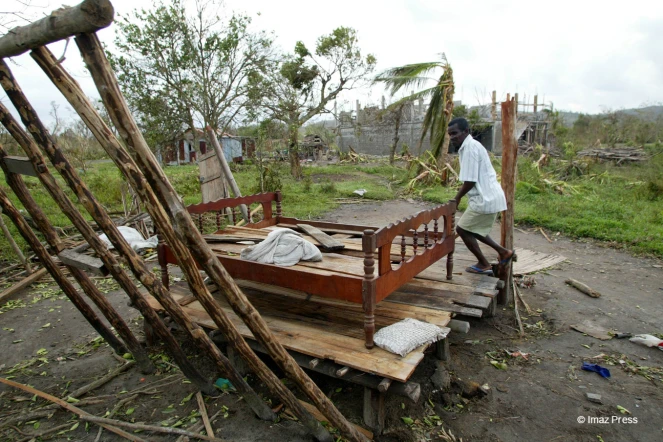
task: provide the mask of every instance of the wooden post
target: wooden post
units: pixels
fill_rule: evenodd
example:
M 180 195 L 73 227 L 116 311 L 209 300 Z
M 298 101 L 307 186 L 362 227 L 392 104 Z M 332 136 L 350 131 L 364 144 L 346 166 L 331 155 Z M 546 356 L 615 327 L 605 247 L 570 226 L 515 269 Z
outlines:
M 20 213 L 13 205 L 1 187 L 0 189 L 0 206 L 16 227 L 21 235 L 30 246 L 41 262 L 61 288 L 65 294 L 93 327 L 109 344 L 118 354 L 126 353 L 126 349 L 120 340 L 115 336 L 111 330 L 107 328 L 90 307 L 85 302 L 57 265 L 53 260 Z
M 497 105 L 496 98 L 496 90 L 492 91 L 492 98 L 491 111 L 491 115 L 492 121 L 496 121 L 497 120 L 497 116 L 496 103 Z
M 25 257 L 13 238 L 10 232 L 4 222 L 2 215 L 2 210 L 0 210 L 0 226 L 7 240 L 17 256 L 19 260 L 25 268 L 28 275 L 32 274 L 32 270 L 28 260 Z
M 165 238 L 178 260 L 193 293 L 240 354 L 247 362 L 251 370 L 257 374 L 276 396 L 280 396 L 319 441 L 331 440 L 329 433 L 299 403 L 295 397 L 255 354 L 232 323 L 220 308 L 206 287 L 195 262 L 189 250 L 178 238 L 155 194 L 133 159 L 124 149 L 101 118 L 73 78 L 56 61 L 47 49 L 43 48 L 32 52 L 33 57 L 61 91 L 125 176 L 144 203 L 158 230 L 160 237 Z M 258 416 L 267 420 L 272 420 L 276 417 L 271 410 L 250 388 L 242 378 L 226 359 L 210 341 L 214 349 L 206 350 L 235 386 L 244 396 L 245 400 Z M 167 305 L 169 313 L 180 306 Z M 163 277 L 167 278 L 167 273 L 163 272 Z
M 110 323 L 117 331 L 136 361 L 141 371 L 146 374 L 155 372 L 155 366 L 128 326 L 106 297 L 95 285 L 84 272 L 74 267 L 68 266 L 70 272 L 90 299 L 94 302 Z M 6 153 L 0 145 L 0 167 L 3 171 L 7 182 L 44 236 L 49 246 L 56 253 L 62 252 L 64 247 L 54 228 L 49 221 L 29 192 L 21 176 L 10 172 L 7 168 L 4 160 Z
M 19 55 L 31 49 L 61 40 L 80 33 L 93 32 L 106 27 L 112 23 L 114 15 L 114 10 L 110 0 L 86 0 L 73 7 L 66 7 L 56 10 L 49 16 L 25 26 L 14 28 L 0 38 L 0 58 L 6 58 Z
M 533 104 L 533 111 L 536 115 L 537 112 L 538 104 L 538 95 L 534 95 Z
M 155 332 L 164 343 L 184 374 L 196 384 L 204 393 L 211 394 L 215 392 L 213 385 L 193 366 L 175 339 L 113 255 L 80 214 L 66 194 L 62 190 L 49 170 L 37 145 L 19 126 L 6 108 L 0 102 L 0 119 L 12 136 L 24 150 L 31 160 L 41 182 L 76 228 L 80 231 L 84 238 L 97 253 L 121 288 L 128 294 L 143 316 L 154 328 Z M 122 246 L 117 239 L 119 232 L 110 218 L 78 176 L 60 150 L 56 150 L 48 133 L 14 79 L 6 63 L 0 59 L 0 81 L 8 96 L 20 113 L 26 127 L 30 128 L 34 137 L 39 141 L 47 152 L 53 156 L 51 161 L 58 166 L 72 188 L 76 190 L 80 202 L 85 204 L 94 213 L 95 221 L 104 225 L 102 229 L 114 243 L 115 247 Z M 124 249 L 131 249 L 123 238 Z M 111 239 L 111 230 L 117 234 Z M 152 287 L 143 282 L 146 287 Z
M 311 399 L 317 407 L 344 436 L 353 441 L 367 442 L 366 437 L 357 431 L 343 416 L 331 402 L 296 363 L 274 336 L 257 310 L 251 304 L 221 264 L 196 228 L 181 200 L 165 175 L 144 139 L 131 114 L 96 34 L 76 36 L 76 41 L 114 124 L 128 146 L 133 150 L 138 164 L 169 217 L 170 221 L 178 236 L 191 252 L 194 258 L 226 297 L 229 304 L 250 329 L 258 341 L 268 350 L 270 355 L 279 366 Z
M 233 193 L 233 197 L 241 197 L 241 193 L 239 188 L 226 160 L 221 147 L 214 130 L 211 126 L 207 126 L 206 131 L 209 139 L 213 146 L 226 178 Z M 248 223 L 250 222 L 247 206 L 243 204 L 239 206 L 244 220 Z
M 372 430 L 375 434 L 380 435 L 384 429 L 386 413 L 385 400 L 386 393 L 383 393 L 368 387 L 364 387 L 363 406 L 363 419 L 366 426 Z
M 507 210 L 502 212 L 501 229 L 501 245 L 506 248 L 512 250 L 513 246 L 514 208 L 515 187 L 516 181 L 517 141 L 515 137 L 516 109 L 516 101 L 512 100 L 501 103 L 502 113 L 502 161 L 501 184 L 505 194 L 507 203 Z M 505 305 L 513 301 L 513 295 L 511 286 L 508 282 L 511 277 L 512 264 L 506 267 L 498 269 L 500 279 L 507 282 L 498 295 L 498 301 L 501 305 Z

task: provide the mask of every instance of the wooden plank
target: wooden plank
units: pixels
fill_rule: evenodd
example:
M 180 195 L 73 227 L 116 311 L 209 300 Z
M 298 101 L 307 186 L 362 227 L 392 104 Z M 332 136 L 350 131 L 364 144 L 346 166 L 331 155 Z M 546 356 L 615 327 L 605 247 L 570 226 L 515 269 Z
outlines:
M 87 255 L 75 252 L 72 250 L 64 250 L 57 255 L 64 264 L 65 264 L 90 273 L 101 276 L 107 276 L 109 272 L 102 261 L 100 259 Z
M 33 283 L 37 281 L 47 273 L 47 268 L 42 268 L 15 284 L 8 288 L 0 294 L 0 302 L 5 298 L 10 296 L 27 287 Z
M 396 291 L 387 297 L 386 300 L 390 302 L 439 310 L 475 317 L 482 317 L 483 313 L 480 309 L 473 308 L 456 305 L 454 301 L 450 299 L 438 296 L 433 296 Z
M 489 308 L 492 301 L 491 298 L 475 295 L 470 295 L 466 302 L 457 302 L 460 304 L 466 305 L 466 306 L 480 309 L 485 310 Z
M 354 338 L 322 330 L 304 321 L 296 323 L 291 321 L 273 317 L 267 312 L 261 312 L 261 315 L 270 328 L 277 340 L 287 349 L 296 351 L 321 360 L 328 359 L 340 365 L 347 366 L 368 373 L 396 380 L 405 383 L 416 367 L 423 358 L 423 352 L 426 346 L 422 346 L 410 353 L 404 358 L 376 347 L 370 350 L 365 348 L 363 336 L 359 338 Z M 183 308 L 198 324 L 210 329 L 217 329 L 216 325 L 198 302 L 194 302 Z M 253 334 L 243 322 L 228 306 L 223 299 L 216 297 L 222 309 L 244 337 L 254 339 Z M 146 298 L 155 309 L 161 309 L 159 303 L 153 298 L 146 294 Z M 443 313 L 447 324 L 449 316 L 444 312 L 428 312 L 432 314 Z M 178 300 L 183 295 L 173 294 L 174 299 Z
M 329 420 L 313 405 L 301 400 L 299 400 L 303 407 L 312 414 L 315 418 L 321 422 L 329 422 Z M 369 440 L 373 440 L 373 433 L 370 431 L 358 425 L 353 424 L 357 430 L 366 436 Z
M 22 175 L 37 177 L 37 172 L 36 172 L 32 163 L 29 158 L 25 157 L 13 156 L 6 156 L 4 160 L 10 172 Z
M 297 224 L 297 226 L 310 236 L 314 238 L 319 242 L 321 247 L 326 251 L 336 251 L 344 249 L 345 245 L 323 232 L 319 229 L 313 226 L 306 224 Z

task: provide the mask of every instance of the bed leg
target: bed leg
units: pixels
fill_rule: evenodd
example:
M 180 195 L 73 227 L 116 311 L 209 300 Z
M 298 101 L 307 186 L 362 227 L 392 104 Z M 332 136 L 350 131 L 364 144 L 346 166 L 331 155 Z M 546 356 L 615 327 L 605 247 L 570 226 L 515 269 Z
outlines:
M 373 338 L 375 331 L 375 324 L 374 315 L 376 300 L 376 282 L 374 273 L 375 269 L 375 263 L 374 254 L 376 246 L 375 231 L 368 229 L 364 231 L 362 238 L 362 247 L 364 254 L 364 278 L 362 286 L 362 292 L 363 308 L 365 315 L 364 323 L 365 335 L 365 344 L 366 348 L 371 349 L 374 345 Z
M 447 255 L 446 270 L 447 271 L 446 278 L 448 280 L 452 280 L 453 276 L 453 253 L 455 252 L 451 252 Z
M 448 336 L 434 343 L 436 344 L 435 352 L 436 358 L 441 361 L 450 361 L 450 349 L 449 345 Z

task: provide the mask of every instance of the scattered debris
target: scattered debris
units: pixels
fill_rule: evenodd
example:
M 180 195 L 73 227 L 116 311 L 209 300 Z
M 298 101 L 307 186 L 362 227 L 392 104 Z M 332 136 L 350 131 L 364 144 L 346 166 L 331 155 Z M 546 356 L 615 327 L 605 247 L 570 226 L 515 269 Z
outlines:
M 591 149 L 578 152 L 578 156 L 592 157 L 598 159 L 615 161 L 619 164 L 623 162 L 635 162 L 646 161 L 649 157 L 644 149 L 638 148 L 622 147 L 624 148 L 606 149 Z
M 602 367 L 597 364 L 593 364 L 585 362 L 583 362 L 582 369 L 582 370 L 594 372 L 598 373 L 598 374 L 604 378 L 610 378 L 611 376 L 609 369 Z
M 358 195 L 362 197 L 364 196 L 364 194 L 368 191 L 365 189 L 356 189 L 358 190 L 354 190 L 353 193 Z
M 656 347 L 663 351 L 663 340 L 658 338 L 655 336 L 648 334 L 641 334 L 630 338 L 630 341 L 644 346 L 651 347 Z
M 588 286 L 580 282 L 573 279 L 567 279 L 565 282 L 575 288 L 591 297 L 595 298 L 599 298 L 601 295 L 600 293 L 594 290 Z
M 606 329 L 586 321 L 581 324 L 575 325 L 571 325 L 570 328 L 600 340 L 609 340 L 613 337 Z
M 586 398 L 591 402 L 599 404 L 603 404 L 600 394 L 588 393 L 586 393 Z

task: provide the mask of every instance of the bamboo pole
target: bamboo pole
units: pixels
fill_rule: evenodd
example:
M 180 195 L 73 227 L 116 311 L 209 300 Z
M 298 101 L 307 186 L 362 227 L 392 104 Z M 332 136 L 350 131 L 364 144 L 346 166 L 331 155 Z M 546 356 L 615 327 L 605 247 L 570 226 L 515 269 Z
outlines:
M 230 169 L 214 130 L 209 124 L 206 128 L 207 135 L 211 142 L 223 171 L 231 189 L 234 197 L 241 197 L 241 193 L 236 181 Z M 243 218 L 247 223 L 250 222 L 248 211 L 246 205 L 242 204 L 240 208 Z
M 142 295 L 136 286 L 107 247 L 97 236 L 60 187 L 46 165 L 45 160 L 35 142 L 19 126 L 5 107 L 0 102 L 0 119 L 12 136 L 24 150 L 32 162 L 38 178 L 71 221 L 98 255 L 114 278 L 128 295 L 148 323 L 163 342 L 185 375 L 190 379 L 205 393 L 211 394 L 215 391 L 213 386 L 191 363 L 176 340 L 158 315 Z M 5 62 L 0 59 L 0 82 L 28 127 L 47 152 L 55 154 L 51 161 L 55 164 L 63 167 L 65 171 L 72 171 L 71 166 L 60 151 L 55 151 L 50 136 L 18 86 Z M 102 214 L 106 217 L 97 217 L 97 221 L 104 220 L 105 234 L 112 230 L 119 235 L 117 229 L 104 210 L 82 182 L 72 182 L 77 188 L 79 201 L 96 214 Z M 118 240 L 116 235 L 112 239 L 116 248 L 122 246 Z M 130 249 L 122 237 L 120 242 Z M 67 179 L 72 176 L 65 173 Z
M 114 15 L 114 9 L 109 0 L 86 0 L 73 7 L 64 7 L 53 12 L 48 16 L 22 27 L 15 27 L 0 38 L 0 58 L 6 58 L 19 55 L 31 49 L 61 40 L 80 33 L 93 32 L 106 27 L 112 23 Z
M 52 54 L 45 48 L 40 48 L 33 51 L 32 56 L 69 102 L 92 132 L 144 203 L 146 209 L 159 229 L 161 235 L 165 236 L 179 260 L 193 293 L 207 309 L 221 311 L 206 287 L 196 264 L 187 248 L 176 237 L 166 215 L 149 185 L 131 157 L 122 146 L 89 101 L 77 83 L 57 62 Z M 205 354 L 210 356 L 223 376 L 227 377 L 244 397 L 247 403 L 261 419 L 274 420 L 276 416 L 265 402 L 256 394 L 203 330 L 186 315 L 179 304 L 168 296 L 160 300 L 171 316 L 184 328 L 188 330 Z M 219 321 L 218 325 L 236 340 L 244 340 L 227 317 L 225 321 Z M 264 364 L 260 367 L 255 364 L 257 370 L 270 371 Z M 273 382 L 282 386 L 281 382 L 274 376 Z M 257 356 L 253 355 L 258 362 Z
M 113 327 L 114 327 L 137 362 L 141 371 L 146 374 L 155 372 L 155 367 L 147 353 L 140 344 L 126 323 L 109 301 L 83 271 L 71 266 L 67 266 L 71 274 L 76 280 L 87 295 L 95 304 Z M 7 154 L 0 145 L 0 167 L 4 172 L 6 181 L 15 194 L 33 219 L 39 230 L 43 233 L 47 243 L 54 253 L 60 253 L 65 247 L 50 222 L 31 195 L 21 176 L 9 171 L 4 160 Z
M 263 319 L 236 284 L 209 247 L 196 227 L 178 195 L 166 177 L 132 117 L 115 77 L 96 35 L 84 34 L 76 37 L 76 41 L 114 125 L 130 149 L 135 153 L 137 162 L 169 216 L 172 224 L 179 238 L 187 245 L 193 256 L 226 296 L 229 304 L 248 326 L 256 338 L 268 351 L 270 355 L 288 377 L 292 379 L 341 433 L 350 440 L 366 442 L 366 438 L 353 427 L 291 357 L 271 332 Z
M 107 328 L 90 307 L 83 299 L 66 277 L 58 266 L 53 260 L 20 213 L 11 202 L 2 188 L 0 188 L 0 206 L 14 224 L 22 236 L 30 246 L 41 262 L 66 295 L 92 326 L 109 344 L 117 353 L 124 353 L 126 350 L 121 341 Z
M 2 210 L 0 210 L 0 226 L 7 240 L 22 264 L 25 268 L 28 275 L 30 275 L 32 272 L 31 266 L 16 243 L 4 222 L 2 215 Z
M 501 229 L 501 246 L 513 251 L 514 208 L 515 192 L 517 149 L 517 141 L 515 137 L 516 110 L 517 102 L 517 93 L 516 98 L 501 103 L 502 117 L 502 161 L 501 184 L 505 194 L 507 203 L 507 207 L 506 211 L 502 212 Z M 512 264 L 498 270 L 500 275 L 500 279 L 506 282 L 504 288 L 500 290 L 498 297 L 498 301 L 502 306 L 513 301 L 513 291 L 512 286 L 509 282 L 511 278 L 512 270 Z

